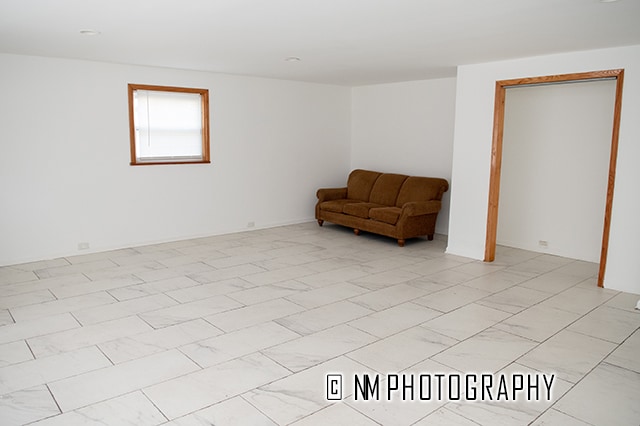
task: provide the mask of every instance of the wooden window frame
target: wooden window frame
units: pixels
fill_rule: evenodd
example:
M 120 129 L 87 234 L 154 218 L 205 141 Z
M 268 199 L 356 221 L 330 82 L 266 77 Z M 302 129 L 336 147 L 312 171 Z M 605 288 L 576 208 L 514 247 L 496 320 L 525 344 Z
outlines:
M 130 165 L 134 166 L 141 165 L 162 165 L 185 164 L 197 164 L 210 163 L 209 109 L 209 96 L 208 89 L 179 87 L 171 86 L 148 85 L 136 84 L 128 84 L 128 102 L 129 116 L 130 138 L 130 152 L 131 158 Z M 202 158 L 194 160 L 181 160 L 181 159 L 161 161 L 138 161 L 136 153 L 136 133 L 134 117 L 134 92 L 137 90 L 198 94 L 200 95 L 202 104 L 201 106 L 202 116 Z

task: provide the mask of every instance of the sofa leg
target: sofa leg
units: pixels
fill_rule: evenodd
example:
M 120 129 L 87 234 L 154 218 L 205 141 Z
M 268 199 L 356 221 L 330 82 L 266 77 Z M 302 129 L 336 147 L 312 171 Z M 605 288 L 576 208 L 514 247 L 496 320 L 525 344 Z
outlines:
M 317 220 L 318 224 L 318 225 L 322 227 L 324 222 L 324 220 L 320 219 Z
M 397 240 L 399 247 L 404 247 L 405 245 L 405 240 L 403 239 L 399 239 Z
M 360 231 L 359 229 L 355 229 L 353 230 L 355 235 L 357 236 L 360 235 Z
M 427 237 L 428 241 L 432 241 L 434 238 L 434 234 L 429 234 L 431 235 L 427 235 Z

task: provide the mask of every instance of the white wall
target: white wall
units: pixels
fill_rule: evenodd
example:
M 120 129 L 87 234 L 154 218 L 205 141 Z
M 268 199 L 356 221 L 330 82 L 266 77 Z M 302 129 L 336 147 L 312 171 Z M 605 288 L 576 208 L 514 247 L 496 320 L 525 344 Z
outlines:
M 356 87 L 352 89 L 352 106 L 351 165 L 353 169 L 359 168 L 413 175 L 440 177 L 451 180 L 452 147 L 454 120 L 455 78 L 448 78 Z M 449 199 L 451 190 L 443 198 L 443 207 L 438 217 L 436 233 L 448 234 Z
M 599 263 L 606 200 L 616 84 L 615 80 L 598 81 L 507 88 L 506 93 L 504 129 L 497 235 L 497 244 Z M 548 246 L 540 245 L 540 241 L 545 241 Z
M 640 199 L 637 188 L 640 181 L 640 168 L 636 166 L 640 153 L 640 72 L 640 45 L 608 49 L 595 50 L 473 65 L 459 66 L 457 76 L 455 126 L 453 154 L 452 188 L 448 252 L 478 259 L 483 259 L 485 241 L 495 87 L 496 80 L 623 68 L 625 72 L 617 170 L 605 286 L 611 288 L 640 294 L 640 220 Z
M 14 55 L 0 55 L 0 265 L 77 254 L 79 242 L 89 242 L 93 251 L 244 230 L 251 221 L 258 228 L 310 220 L 314 217 L 315 189 L 349 173 L 350 88 L 218 74 Z M 210 90 L 212 165 L 130 166 L 127 100 L 127 83 L 202 87 Z

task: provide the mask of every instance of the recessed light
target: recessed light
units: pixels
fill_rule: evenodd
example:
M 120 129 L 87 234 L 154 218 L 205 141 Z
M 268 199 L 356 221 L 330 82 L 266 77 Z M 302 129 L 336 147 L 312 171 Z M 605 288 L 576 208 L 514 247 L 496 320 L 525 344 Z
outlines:
M 88 36 L 94 36 L 102 34 L 98 31 L 89 29 L 83 29 L 85 30 L 80 30 L 80 34 Z
M 293 56 L 285 58 L 285 61 L 290 62 L 299 62 L 302 60 L 298 57 Z

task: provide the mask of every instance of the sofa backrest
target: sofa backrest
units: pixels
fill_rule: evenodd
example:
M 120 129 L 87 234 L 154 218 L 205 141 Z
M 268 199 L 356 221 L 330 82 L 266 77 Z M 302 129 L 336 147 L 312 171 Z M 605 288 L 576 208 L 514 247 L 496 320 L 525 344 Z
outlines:
M 362 201 L 369 201 L 371 191 L 376 181 L 381 174 L 378 172 L 356 169 L 351 172 L 348 179 L 347 188 L 347 198 Z
M 389 206 L 395 206 L 400 189 L 408 176 L 399 174 L 383 173 L 377 179 L 370 193 L 369 202 Z
M 420 201 L 441 200 L 443 195 L 448 189 L 448 184 L 447 180 L 439 178 L 421 177 L 408 177 L 404 182 L 399 192 L 396 202 L 396 207 L 402 207 L 405 203 L 415 201 Z

